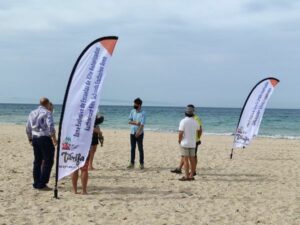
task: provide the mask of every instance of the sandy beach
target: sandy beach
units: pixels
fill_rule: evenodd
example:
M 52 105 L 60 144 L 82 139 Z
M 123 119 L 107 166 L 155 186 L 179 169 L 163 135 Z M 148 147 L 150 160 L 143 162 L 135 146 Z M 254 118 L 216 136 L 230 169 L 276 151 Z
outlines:
M 90 177 L 88 187 L 89 196 L 71 194 L 71 185 L 70 178 L 65 178 L 59 182 L 59 200 L 53 198 L 53 191 L 37 191 L 32 188 L 32 164 L 33 156 L 31 147 L 27 142 L 24 126 L 10 125 L 0 125 L 0 149 L 1 171 L 0 192 L 0 225 L 41 224 L 159 224 L 225 224 L 250 225 L 257 224 L 300 225 L 300 184 L 299 180 L 300 164 L 300 140 L 257 138 L 247 149 L 236 151 L 233 160 L 229 160 L 230 153 L 233 137 L 227 136 L 208 136 L 204 135 L 198 155 L 199 159 L 198 174 L 195 181 L 187 182 L 179 182 L 180 175 L 170 173 L 170 169 L 178 165 L 179 153 L 176 133 L 166 133 L 146 132 L 144 141 L 145 147 L 145 165 L 146 169 L 142 171 L 137 168 L 130 170 L 125 169 L 129 161 L 129 130 L 104 130 L 105 141 L 103 149 L 99 146 L 95 156 L 95 164 L 96 170 L 89 173 Z M 53 167 L 51 180 L 48 186 L 53 187 L 54 183 L 55 168 Z

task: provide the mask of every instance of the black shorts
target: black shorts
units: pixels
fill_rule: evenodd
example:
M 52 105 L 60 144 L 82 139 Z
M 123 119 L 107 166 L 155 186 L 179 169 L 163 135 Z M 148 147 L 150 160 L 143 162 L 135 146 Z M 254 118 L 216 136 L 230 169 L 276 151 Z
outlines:
M 198 146 L 201 145 L 201 141 L 197 141 L 199 142 L 196 142 L 195 153 L 196 157 L 197 155 Z
M 92 142 L 91 145 L 93 146 L 94 145 L 98 145 L 99 144 L 98 135 L 93 134 L 92 138 Z

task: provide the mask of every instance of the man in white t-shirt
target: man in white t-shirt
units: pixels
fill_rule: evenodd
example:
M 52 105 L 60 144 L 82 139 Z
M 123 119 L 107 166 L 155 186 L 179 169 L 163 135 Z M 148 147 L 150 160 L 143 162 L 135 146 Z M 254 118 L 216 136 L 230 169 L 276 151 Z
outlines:
M 200 127 L 196 120 L 193 118 L 194 114 L 194 109 L 191 107 L 187 107 L 185 113 L 185 118 L 181 120 L 180 124 L 179 125 L 179 130 L 178 143 L 180 144 L 181 152 L 181 156 L 183 157 L 185 170 L 185 176 L 179 179 L 181 181 L 187 181 L 194 180 L 194 175 L 196 167 L 195 158 L 195 151 L 197 136 L 200 137 Z M 190 170 L 191 168 L 191 172 L 190 174 Z

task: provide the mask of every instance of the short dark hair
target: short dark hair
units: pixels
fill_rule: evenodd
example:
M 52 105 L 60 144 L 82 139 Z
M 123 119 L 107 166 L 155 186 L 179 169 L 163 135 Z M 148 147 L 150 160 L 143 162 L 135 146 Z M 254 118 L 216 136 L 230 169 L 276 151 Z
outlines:
M 196 107 L 192 104 L 188 104 L 190 105 L 187 105 L 187 107 L 195 108 Z
M 140 98 L 136 98 L 134 101 L 135 104 L 142 105 L 142 100 Z

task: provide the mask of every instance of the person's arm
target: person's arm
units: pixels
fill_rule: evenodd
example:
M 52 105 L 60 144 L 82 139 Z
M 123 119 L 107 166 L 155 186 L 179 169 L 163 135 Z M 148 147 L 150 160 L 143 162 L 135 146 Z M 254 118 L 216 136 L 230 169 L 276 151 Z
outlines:
M 139 126 L 141 124 L 139 122 L 135 121 L 129 121 L 130 126 L 131 125 L 134 125 Z
M 50 136 L 54 145 L 56 146 L 57 144 L 56 134 L 54 122 L 53 118 L 53 114 L 50 112 L 48 112 L 47 115 L 47 125 L 49 130 Z
M 179 131 L 178 136 L 178 142 L 180 145 L 183 138 L 183 131 Z
M 143 124 L 139 124 L 141 125 L 137 125 L 139 126 L 136 132 L 135 137 L 139 137 L 143 132 L 144 125 Z
M 136 135 L 134 136 L 139 137 L 143 132 L 144 126 L 146 121 L 146 117 L 144 112 L 142 115 L 141 122 L 137 122 L 137 126 L 139 126 L 136 132 Z
M 202 135 L 203 132 L 202 127 L 201 125 L 200 128 L 197 133 L 198 133 L 198 138 L 200 139 Z
M 28 139 L 29 142 L 32 146 L 32 128 L 30 120 L 30 116 L 29 116 L 27 121 L 26 128 L 26 132 Z
M 136 125 L 135 122 L 134 120 L 133 122 L 133 117 L 132 112 L 131 110 L 129 117 L 129 124 L 132 125 Z
M 179 125 L 178 141 L 178 142 L 180 145 L 182 140 L 183 139 L 184 131 L 184 124 L 183 120 L 182 120 Z

